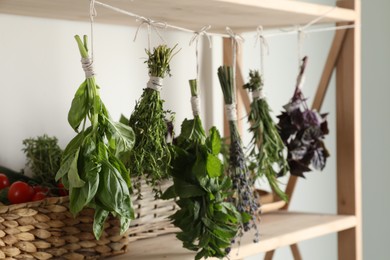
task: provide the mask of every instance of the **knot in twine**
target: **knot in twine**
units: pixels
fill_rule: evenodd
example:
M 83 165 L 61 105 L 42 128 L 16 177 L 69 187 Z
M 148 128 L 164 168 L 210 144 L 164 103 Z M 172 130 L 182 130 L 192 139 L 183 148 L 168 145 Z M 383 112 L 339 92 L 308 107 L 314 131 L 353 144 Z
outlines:
M 163 78 L 159 77 L 156 77 L 150 76 L 149 80 L 147 84 L 147 88 L 149 88 L 159 92 L 161 91 L 163 84 Z
M 91 58 L 87 57 L 81 59 L 82 67 L 85 73 L 86 78 L 91 78 L 95 75 L 93 65 L 93 60 Z
M 154 29 L 156 33 L 163 42 L 165 42 L 165 41 L 160 33 L 157 28 L 166 29 L 167 27 L 167 23 L 163 22 L 160 22 L 152 20 L 152 19 L 141 16 L 138 16 L 136 20 L 137 21 L 141 21 L 141 22 L 136 31 L 134 38 L 134 42 L 136 41 L 138 34 L 139 30 L 144 24 L 147 25 L 148 29 L 148 35 L 150 39 L 151 29 L 152 28 Z M 149 47 L 150 49 L 150 46 Z
M 234 103 L 232 104 L 227 104 L 225 105 L 226 113 L 228 121 L 237 121 L 237 111 L 236 104 Z
M 230 38 L 237 44 L 240 42 L 238 41 L 244 42 L 244 38 L 241 35 L 234 33 L 230 27 L 226 27 L 226 31 Z
M 203 35 L 207 37 L 209 44 L 209 48 L 213 47 L 212 46 L 211 38 L 208 32 L 206 31 L 209 30 L 211 27 L 211 25 L 207 25 L 203 27 L 202 27 L 200 31 L 194 32 L 194 34 L 189 43 L 190 47 L 195 41 L 197 44 L 199 37 L 199 36 Z
M 198 97 L 196 96 L 192 96 L 191 99 L 191 105 L 193 113 L 194 117 L 195 116 L 199 115 L 200 109 L 200 101 Z
M 253 100 L 256 100 L 265 99 L 265 96 L 262 90 L 261 89 L 257 89 L 252 92 L 252 96 Z

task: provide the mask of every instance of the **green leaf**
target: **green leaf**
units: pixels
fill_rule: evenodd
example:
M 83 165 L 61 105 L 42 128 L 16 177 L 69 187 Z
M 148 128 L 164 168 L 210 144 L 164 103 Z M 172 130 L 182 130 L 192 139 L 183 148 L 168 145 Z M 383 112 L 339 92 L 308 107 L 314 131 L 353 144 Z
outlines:
M 103 164 L 102 170 L 100 174 L 100 181 L 97 196 L 102 205 L 108 209 L 124 217 L 131 218 L 134 213 L 132 208 L 129 189 L 126 182 L 124 181 L 119 172 L 116 168 L 111 165 L 108 161 L 104 161 Z
M 121 229 L 120 230 L 120 234 L 123 235 L 129 228 L 131 223 L 131 219 L 123 216 L 120 216 L 120 225 Z
M 222 171 L 222 164 L 219 158 L 213 154 L 208 154 L 207 159 L 206 166 L 208 175 L 213 178 L 218 177 L 221 175 Z
M 173 185 L 171 186 L 164 192 L 160 198 L 161 199 L 166 200 L 171 199 L 177 197 L 176 193 L 175 192 L 174 186 Z
M 98 206 L 96 206 L 94 217 L 93 230 L 95 237 L 95 238 L 99 240 L 102 234 L 104 228 L 104 224 L 110 212 L 103 209 Z
M 75 156 L 71 164 L 69 169 L 68 176 L 69 184 L 71 188 L 77 188 L 82 187 L 85 183 L 80 177 L 79 175 L 78 168 L 79 153 L 80 149 L 78 149 L 75 154 Z
M 88 94 L 86 90 L 87 86 L 87 82 L 85 80 L 80 86 L 75 94 L 75 95 L 72 101 L 71 107 L 68 114 L 68 121 L 72 128 L 77 132 L 78 132 L 78 128 L 81 123 L 86 117 L 89 109 L 88 102 Z
M 210 129 L 208 139 L 207 137 L 206 142 L 207 146 L 211 149 L 212 154 L 217 155 L 220 153 L 221 149 L 221 137 L 219 132 L 215 126 Z
M 187 198 L 201 196 L 206 194 L 205 191 L 200 188 L 200 187 L 181 180 L 177 180 L 174 184 L 176 194 L 182 198 Z
M 87 174 L 86 182 L 84 186 L 80 188 L 72 188 L 70 191 L 70 210 L 73 215 L 75 215 L 79 212 L 86 206 L 87 206 L 94 197 L 95 196 L 99 186 L 99 173 L 101 168 L 95 164 L 91 163 L 86 165 L 88 166 L 84 170 Z
M 116 151 L 115 149 L 116 154 L 114 155 L 118 156 L 123 153 L 129 152 L 133 147 L 135 142 L 135 136 L 134 132 L 131 127 L 130 127 L 119 122 L 111 121 L 113 120 L 108 119 L 108 122 L 109 130 L 112 134 L 112 138 L 115 140 L 116 144 Z

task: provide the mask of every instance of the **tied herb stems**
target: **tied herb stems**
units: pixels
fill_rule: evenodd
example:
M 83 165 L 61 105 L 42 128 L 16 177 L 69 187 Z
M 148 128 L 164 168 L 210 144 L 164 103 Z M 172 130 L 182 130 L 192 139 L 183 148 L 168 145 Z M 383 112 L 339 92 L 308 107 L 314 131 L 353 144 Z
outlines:
M 172 172 L 174 184 L 164 193 L 163 198 L 177 198 L 176 202 L 180 209 L 170 217 L 175 226 L 179 227 L 182 230 L 177 234 L 177 238 L 183 242 L 183 247 L 197 252 L 195 260 L 211 257 L 223 258 L 230 252 L 231 242 L 236 235 L 241 218 L 240 214 L 232 204 L 226 201 L 231 191 L 231 182 L 229 177 L 223 175 L 223 170 L 222 163 L 218 157 L 221 147 L 221 138 L 218 131 L 215 127 L 211 128 L 207 137 L 199 115 L 194 111 L 194 119 L 190 120 L 185 119 L 182 124 L 181 133 L 177 140 L 175 148 L 176 152 L 173 161 L 173 167 Z M 196 80 L 190 80 L 191 93 L 193 97 L 197 97 Z
M 152 186 L 156 196 L 160 196 L 161 191 L 159 187 L 160 181 L 169 178 L 170 164 L 172 156 L 172 149 L 167 140 L 167 136 L 172 136 L 173 134 L 170 126 L 174 116 L 170 111 L 165 111 L 163 107 L 164 100 L 161 99 L 159 90 L 147 86 L 144 90 L 142 95 L 129 119 L 129 126 L 133 128 L 137 137 L 134 148 L 129 157 L 124 161 L 128 166 L 133 177 L 137 177 L 135 184 L 140 197 L 141 177 L 144 176 L 147 183 Z M 149 76 L 158 78 L 156 82 L 152 82 L 152 77 L 148 84 L 152 84 L 160 88 L 162 87 L 162 79 L 167 76 L 170 76 L 170 61 L 175 54 L 174 51 L 177 45 L 170 49 L 165 45 L 161 45 L 150 51 L 146 50 L 148 57 L 147 64 L 149 72 Z
M 256 177 L 260 177 L 265 176 L 272 189 L 282 200 L 286 201 L 288 200 L 287 196 L 280 188 L 278 184 L 277 178 L 286 174 L 289 169 L 287 161 L 283 153 L 285 146 L 279 134 L 277 125 L 274 122 L 270 114 L 271 110 L 266 100 L 261 93 L 263 86 L 263 81 L 258 71 L 249 71 L 250 81 L 242 87 L 249 90 L 252 94 L 256 93 L 254 96 L 250 106 L 250 112 L 248 116 L 248 120 L 251 124 L 249 130 L 252 134 L 252 138 L 250 144 L 249 158 L 250 162 L 250 169 L 255 172 Z
M 241 138 L 238 131 L 237 125 L 237 121 L 229 119 L 230 139 L 229 161 L 228 174 L 232 181 L 232 195 L 231 200 L 241 215 L 241 224 L 238 233 L 239 237 L 243 236 L 243 233 L 251 229 L 255 229 L 255 235 L 254 242 L 258 242 L 259 238 L 259 232 L 256 223 L 257 213 L 259 206 L 252 189 L 253 185 L 253 181 L 246 163 L 245 155 L 243 151 Z M 233 82 L 233 71 L 231 67 L 227 66 L 222 66 L 218 68 L 218 75 L 224 98 L 225 105 L 235 105 L 235 92 Z
M 104 224 L 110 213 L 120 219 L 120 230 L 122 234 L 128 229 L 130 222 L 134 217 L 134 212 L 130 195 L 130 176 L 126 168 L 119 158 L 130 151 L 134 144 L 135 135 L 131 128 L 120 123 L 112 120 L 105 106 L 100 98 L 99 89 L 95 81 L 92 65 L 92 60 L 89 58 L 86 35 L 83 42 L 77 34 L 76 39 L 82 59 L 83 67 L 86 74 L 86 79 L 77 90 L 72 102 L 68 115 L 68 121 L 77 134 L 68 144 L 61 158 L 61 165 L 56 175 L 56 182 L 60 179 L 69 192 L 69 207 L 72 214 L 77 215 L 84 207 L 91 207 L 95 209 L 93 228 L 94 236 L 99 239 L 104 229 Z M 82 130 L 78 129 L 82 123 Z

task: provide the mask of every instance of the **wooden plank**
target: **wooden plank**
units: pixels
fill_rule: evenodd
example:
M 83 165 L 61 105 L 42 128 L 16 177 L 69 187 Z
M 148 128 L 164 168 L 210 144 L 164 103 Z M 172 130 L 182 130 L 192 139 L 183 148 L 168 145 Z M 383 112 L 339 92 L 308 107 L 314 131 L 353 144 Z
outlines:
M 254 233 L 248 233 L 242 238 L 240 250 L 234 247 L 230 255 L 230 259 L 235 260 L 240 259 L 273 249 L 280 247 L 289 245 L 304 240 L 328 234 L 342 230 L 350 229 L 356 225 L 356 218 L 353 216 L 342 216 L 323 214 L 318 214 L 286 212 L 282 211 L 262 215 L 261 224 L 260 222 L 261 236 L 259 243 L 253 243 Z M 194 260 L 194 253 L 182 248 L 181 242 L 176 239 L 174 234 L 136 241 L 129 244 L 128 252 L 123 255 L 110 258 L 117 260 L 133 259 L 142 260 Z
M 101 0 L 101 2 L 159 21 L 194 30 L 198 30 L 206 25 L 211 25 L 214 32 L 225 32 L 225 27 L 230 26 L 235 31 L 254 31 L 258 25 L 268 28 L 291 26 L 305 24 L 322 15 L 328 13 L 319 23 L 331 23 L 345 21 L 352 21 L 356 18 L 353 10 L 338 8 L 334 9 L 330 6 L 287 0 L 213 0 L 134 0 L 130 1 L 116 0 Z M 0 13 L 71 20 L 89 21 L 89 0 L 0 0 Z M 134 25 L 138 24 L 135 19 L 97 5 L 98 16 L 94 19 L 98 22 L 126 25 Z
M 356 216 L 357 224 L 355 228 L 342 232 L 338 233 L 338 255 L 339 259 L 352 260 L 362 260 L 362 234 L 361 225 L 362 219 L 361 206 L 362 202 L 361 197 L 361 86 L 360 84 L 361 78 L 360 69 L 361 71 L 360 20 L 359 16 L 356 21 L 356 29 L 348 31 L 337 65 L 336 76 L 336 84 L 337 136 L 337 209 L 339 214 L 350 214 Z M 354 8 L 358 15 L 360 12 L 360 0 L 347 0 L 343 1 L 339 1 L 338 5 L 349 8 Z
M 320 111 L 327 90 L 334 70 L 342 47 L 347 30 L 338 30 L 335 34 L 327 59 L 317 90 L 317 91 L 312 104 L 312 109 L 317 109 L 315 110 Z

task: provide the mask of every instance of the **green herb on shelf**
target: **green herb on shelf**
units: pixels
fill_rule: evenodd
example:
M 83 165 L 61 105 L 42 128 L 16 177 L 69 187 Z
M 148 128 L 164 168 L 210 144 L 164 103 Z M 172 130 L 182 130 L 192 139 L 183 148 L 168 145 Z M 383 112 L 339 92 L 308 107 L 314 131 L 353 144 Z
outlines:
M 257 212 L 259 207 L 257 199 L 252 191 L 252 189 L 254 182 L 247 166 L 246 159 L 243 151 L 241 138 L 238 131 L 237 124 L 237 115 L 235 98 L 235 94 L 233 74 L 233 69 L 228 66 L 222 66 L 218 68 L 218 75 L 224 98 L 229 124 L 230 134 L 229 163 L 228 174 L 231 179 L 233 184 L 231 200 L 241 214 L 242 220 L 238 233 L 239 237 L 243 236 L 243 233 L 251 229 L 255 229 L 255 235 L 254 242 L 258 242 L 259 238 L 259 234 L 256 222 L 257 218 Z
M 287 158 L 291 174 L 300 177 L 304 177 L 303 173 L 311 171 L 310 165 L 318 170 L 323 170 L 326 164 L 326 160 L 329 155 L 327 148 L 325 147 L 324 138 L 329 132 L 326 118 L 327 114 L 321 114 L 314 110 L 309 109 L 304 96 L 301 90 L 301 84 L 308 57 L 303 57 L 301 68 L 294 94 L 289 103 L 284 106 L 285 111 L 277 117 L 280 119 L 278 124 L 281 137 L 288 149 L 288 153 Z
M 39 136 L 35 138 L 28 138 L 23 141 L 24 148 L 23 149 L 27 159 L 27 165 L 31 170 L 34 176 L 34 180 L 41 185 L 47 186 L 51 186 L 56 185 L 55 180 L 55 176 L 60 167 L 62 153 L 62 149 L 58 146 L 58 139 L 55 137 L 50 137 L 45 134 L 43 136 Z
M 250 111 L 248 116 L 248 120 L 251 125 L 249 130 L 252 134 L 252 138 L 249 147 L 249 151 L 250 169 L 255 172 L 257 178 L 265 176 L 274 192 L 282 199 L 286 201 L 288 200 L 287 196 L 280 188 L 278 184 L 277 178 L 286 174 L 289 170 L 287 161 L 283 153 L 285 146 L 279 134 L 277 125 L 274 122 L 270 114 L 271 110 L 265 98 L 262 93 L 263 83 L 262 79 L 258 71 L 249 71 L 250 81 L 246 84 L 243 87 L 251 92 L 253 97 L 250 107 Z
M 85 207 L 93 207 L 95 211 L 93 230 L 94 234 L 97 239 L 101 236 L 106 219 L 110 213 L 120 219 L 121 234 L 127 230 L 134 215 L 130 193 L 130 174 L 120 159 L 123 155 L 128 154 L 133 147 L 135 138 L 133 130 L 128 126 L 112 120 L 100 97 L 98 84 L 96 84 L 91 60 L 88 53 L 87 42 L 87 36 L 82 41 L 77 34 L 75 37 L 82 57 L 82 65 L 86 75 L 86 79 L 79 87 L 72 102 L 68 115 L 69 124 L 78 133 L 68 144 L 63 154 L 60 168 L 56 175 L 56 180 L 61 179 L 65 187 L 69 190 L 70 205 L 70 211 L 75 215 Z
M 159 184 L 161 180 L 167 179 L 169 175 L 172 152 L 171 146 L 167 140 L 168 135 L 173 136 L 172 130 L 170 126 L 174 116 L 172 112 L 164 110 L 163 105 L 164 101 L 160 98 L 160 93 L 163 83 L 163 78 L 170 75 L 170 62 L 172 58 L 177 52 L 174 52 L 176 45 L 172 48 L 169 48 L 165 45 L 160 45 L 151 52 L 147 50 L 148 59 L 146 62 L 148 66 L 150 79 L 140 99 L 130 117 L 129 124 L 132 128 L 137 136 L 134 148 L 129 157 L 125 159 L 125 163 L 129 167 L 132 177 L 139 177 L 135 179 L 135 187 L 140 191 L 140 179 L 143 175 L 148 183 L 152 186 L 156 195 L 159 196 L 160 192 Z
M 241 217 L 234 205 L 226 201 L 231 190 L 231 182 L 229 178 L 223 175 L 222 163 L 218 157 L 221 147 L 221 138 L 218 131 L 215 127 L 211 128 L 207 137 L 198 113 L 199 108 L 198 101 L 196 80 L 190 80 L 194 118 L 190 120 L 185 119 L 182 124 L 181 133 L 177 140 L 176 151 L 173 161 L 173 167 L 172 172 L 174 184 L 164 193 L 163 198 L 178 198 L 176 202 L 180 209 L 170 217 L 175 225 L 181 229 L 176 237 L 183 242 L 183 247 L 197 252 L 195 259 L 214 257 L 222 258 L 229 254 L 231 243 L 237 232 Z

